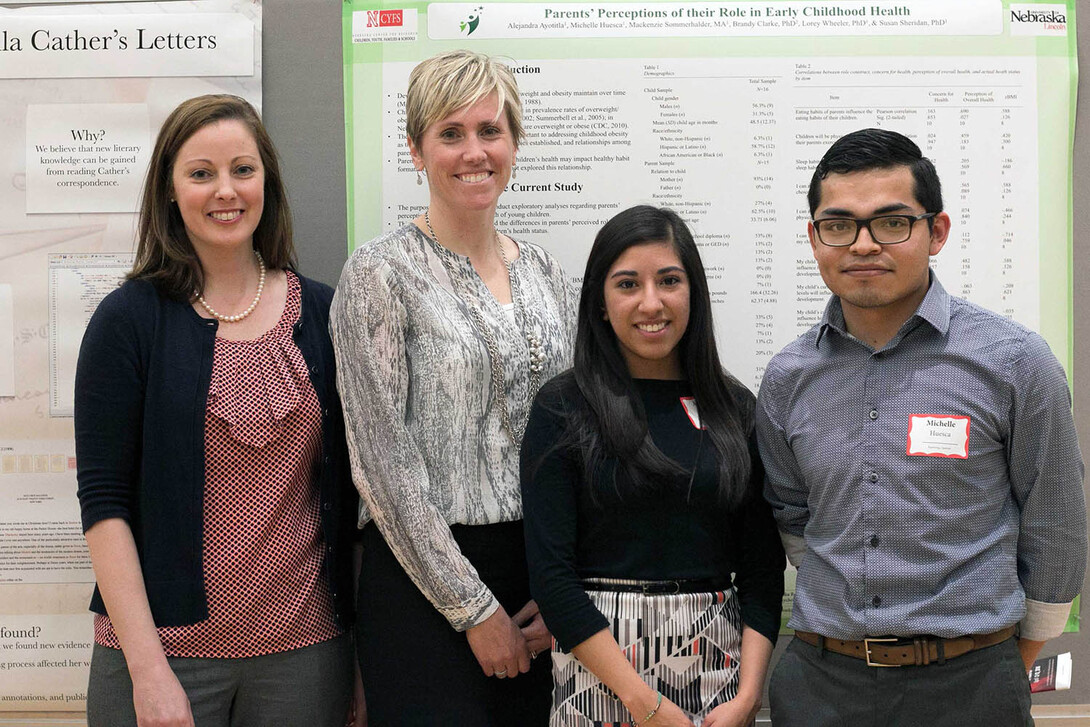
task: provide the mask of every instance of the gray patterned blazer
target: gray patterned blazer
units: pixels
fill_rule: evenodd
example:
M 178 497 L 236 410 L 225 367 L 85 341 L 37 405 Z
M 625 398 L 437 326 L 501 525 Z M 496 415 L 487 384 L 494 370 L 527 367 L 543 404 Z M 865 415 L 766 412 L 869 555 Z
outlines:
M 345 264 L 331 309 L 330 330 L 336 352 L 338 385 L 344 408 L 353 480 L 361 495 L 359 527 L 373 519 L 409 577 L 459 632 L 479 623 L 495 612 L 498 603 L 449 533 L 450 524 L 476 525 L 515 521 L 522 518 L 517 452 L 501 421 L 492 393 L 490 361 L 486 345 L 466 301 L 474 301 L 494 335 L 501 355 L 510 419 L 519 432 L 525 425 L 532 402 L 529 387 L 529 352 L 522 330 L 533 331 L 541 341 L 546 359 L 539 383 L 570 367 L 578 301 L 558 263 L 537 245 L 519 243 L 520 256 L 512 262 L 512 276 L 527 320 L 518 321 L 497 302 L 466 258 L 447 250 L 410 224 L 360 246 Z

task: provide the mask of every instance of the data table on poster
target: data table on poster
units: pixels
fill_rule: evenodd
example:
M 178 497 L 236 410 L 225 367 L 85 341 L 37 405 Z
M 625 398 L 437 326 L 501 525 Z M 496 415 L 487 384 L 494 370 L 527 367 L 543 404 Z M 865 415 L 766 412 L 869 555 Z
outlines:
M 931 263 L 948 290 L 1037 329 L 1040 315 L 1036 69 L 1032 57 L 710 58 L 562 60 L 516 59 L 513 65 L 522 91 L 527 139 L 518 152 L 517 173 L 502 198 L 496 224 L 515 239 L 543 244 L 577 280 L 598 227 L 615 212 L 637 203 L 672 207 L 693 226 L 707 267 L 723 361 L 746 384 L 756 389 L 768 358 L 820 318 L 828 293 L 814 264 L 806 231 L 806 192 L 815 163 L 836 137 L 855 129 L 876 126 L 907 133 L 936 162 L 954 227 L 945 249 Z M 426 201 L 426 191 L 418 186 L 405 142 L 402 95 L 412 63 L 383 64 L 383 226 L 390 230 L 414 217 Z

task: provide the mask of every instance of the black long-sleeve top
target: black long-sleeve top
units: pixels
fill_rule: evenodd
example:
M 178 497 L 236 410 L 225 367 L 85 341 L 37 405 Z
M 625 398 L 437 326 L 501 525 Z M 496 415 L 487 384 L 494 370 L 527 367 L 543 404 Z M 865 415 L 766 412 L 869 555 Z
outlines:
M 84 532 L 102 519 L 121 518 L 130 524 L 136 544 L 151 612 L 157 627 L 193 624 L 209 617 L 203 572 L 203 514 L 205 471 L 205 415 L 218 322 L 200 317 L 188 302 L 169 299 L 146 280 L 128 281 L 103 299 L 87 326 L 76 367 L 74 413 L 78 491 Z M 310 380 L 322 406 L 322 457 L 313 475 L 321 503 L 320 519 L 325 548 L 325 570 L 339 625 L 348 629 L 354 617 L 350 551 L 358 500 L 349 475 L 343 420 L 337 392 L 333 351 L 328 332 L 328 313 L 334 292 L 327 286 L 300 276 L 302 310 L 291 334 L 310 370 Z M 90 604 L 93 612 L 106 613 L 97 585 Z
M 759 494 L 763 473 L 751 430 L 749 448 L 753 464 L 749 489 L 753 495 L 733 511 L 717 498 L 717 468 L 712 440 L 695 425 L 681 399 L 692 395 L 686 381 L 639 380 L 635 382 L 647 414 L 649 433 L 657 448 L 691 472 L 695 461 L 696 475 L 665 483 L 653 492 L 617 494 L 612 486 L 598 487 L 593 497 L 579 452 L 553 446 L 563 437 L 575 406 L 587 406 L 570 371 L 549 381 L 536 397 L 523 442 L 521 468 L 524 518 L 531 591 L 551 632 L 562 647 L 569 650 L 609 625 L 580 585 L 580 579 L 598 577 L 650 580 L 710 579 L 733 583 L 738 588 L 743 622 L 775 643 L 781 619 L 785 557 L 770 509 Z M 625 492 L 624 470 L 618 470 L 618 489 Z M 614 468 L 608 460 L 597 472 L 612 472 Z

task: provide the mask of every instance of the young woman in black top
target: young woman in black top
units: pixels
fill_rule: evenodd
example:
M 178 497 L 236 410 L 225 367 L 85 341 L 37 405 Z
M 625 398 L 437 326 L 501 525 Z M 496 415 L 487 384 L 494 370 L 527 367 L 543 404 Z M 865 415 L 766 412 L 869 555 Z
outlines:
M 753 436 L 753 395 L 721 368 L 715 343 L 707 281 L 696 245 L 684 222 L 671 211 L 641 205 L 617 214 L 598 233 L 587 264 L 580 301 L 574 368 L 550 381 L 536 398 L 522 448 L 522 487 L 531 590 L 557 643 L 553 653 L 554 694 L 551 726 L 621 723 L 718 727 L 750 724 L 759 708 L 764 678 L 780 622 L 784 556 L 771 514 L 760 493 L 763 475 Z

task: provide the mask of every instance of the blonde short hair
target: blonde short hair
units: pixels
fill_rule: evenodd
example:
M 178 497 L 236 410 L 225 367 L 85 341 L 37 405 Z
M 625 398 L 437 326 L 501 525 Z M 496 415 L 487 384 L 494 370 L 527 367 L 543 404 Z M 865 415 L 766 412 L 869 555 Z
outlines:
M 484 54 L 461 49 L 439 54 L 419 63 L 410 74 L 406 105 L 406 133 L 416 147 L 420 147 L 424 131 L 433 123 L 495 92 L 499 102 L 499 109 L 505 112 L 517 147 L 525 136 L 522 124 L 522 108 L 515 76 L 508 66 Z

